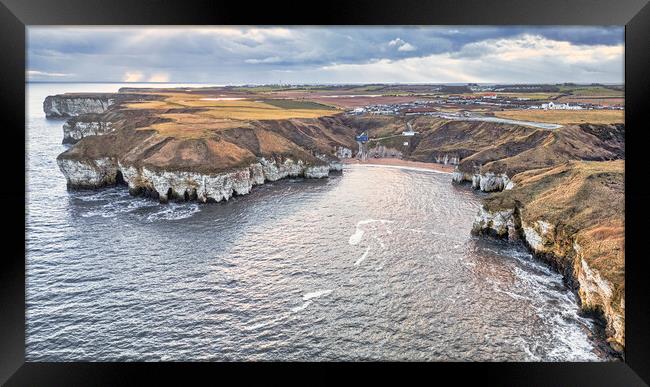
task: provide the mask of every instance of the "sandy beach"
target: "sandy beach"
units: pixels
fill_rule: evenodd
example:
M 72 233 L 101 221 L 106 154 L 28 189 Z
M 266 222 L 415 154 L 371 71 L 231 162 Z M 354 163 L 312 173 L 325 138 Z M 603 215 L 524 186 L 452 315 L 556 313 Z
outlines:
M 436 163 L 432 163 L 413 161 L 391 158 L 372 158 L 363 161 L 356 159 L 344 159 L 345 164 L 374 165 L 380 165 L 415 168 L 434 170 L 440 172 L 452 173 L 455 167 L 452 165 L 445 165 Z

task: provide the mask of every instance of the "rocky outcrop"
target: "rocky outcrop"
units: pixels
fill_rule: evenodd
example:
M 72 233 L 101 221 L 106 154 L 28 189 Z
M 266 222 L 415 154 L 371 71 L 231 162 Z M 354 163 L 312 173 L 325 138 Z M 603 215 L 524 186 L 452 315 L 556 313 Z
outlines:
M 506 174 L 496 174 L 489 172 L 484 174 L 474 174 L 472 178 L 472 188 L 487 192 L 502 191 L 510 182 L 510 180 Z
M 484 174 L 476 173 L 469 173 L 456 169 L 452 174 L 452 183 L 461 184 L 466 182 L 470 182 L 473 189 L 479 190 L 485 192 L 492 192 L 512 189 L 515 185 L 505 173 L 499 174 L 488 172 Z
M 341 160 L 337 157 L 325 154 L 316 154 L 315 157 L 320 160 L 327 165 L 309 167 L 305 172 L 306 177 L 313 178 L 318 178 L 327 176 L 329 172 L 333 171 L 340 172 L 343 168 L 343 164 Z
M 458 165 L 460 161 L 460 157 L 458 155 L 450 154 L 437 154 L 433 156 L 436 163 L 447 165 Z
M 352 150 L 350 148 L 338 146 L 336 149 L 336 157 L 343 159 L 346 158 L 352 158 L 353 154 Z
M 491 211 L 482 206 L 475 217 L 472 229 L 472 234 L 477 235 L 490 235 L 502 238 L 507 238 L 511 240 L 515 240 L 519 239 L 520 229 L 521 226 L 517 207 L 507 209 Z
M 173 172 L 152 170 L 145 167 L 140 168 L 120 165 L 122 173 L 131 193 L 137 195 L 145 192 L 158 198 L 162 202 L 166 202 L 171 199 L 197 200 L 201 202 L 217 202 L 231 198 L 234 194 L 243 195 L 249 193 L 253 185 L 261 184 L 265 181 L 261 164 L 255 164 L 248 167 L 230 172 L 217 174 L 207 174 L 178 171 Z
M 343 163 L 339 161 L 333 161 L 328 163 L 328 168 L 330 172 L 335 171 L 335 172 L 339 172 L 343 170 Z
M 112 122 L 99 120 L 95 121 L 82 121 L 75 119 L 69 119 L 63 126 L 63 132 L 64 134 L 62 144 L 73 144 L 79 141 L 83 138 L 92 135 L 102 135 L 112 131 L 114 127 Z
M 68 187 L 80 189 L 87 188 L 98 188 L 104 186 L 116 184 L 119 167 L 116 159 L 109 157 L 102 157 L 104 158 L 75 160 L 69 159 L 57 159 L 57 163 L 59 168 L 66 178 Z
M 79 94 L 65 94 L 45 97 L 43 108 L 47 118 L 53 118 L 72 117 L 87 113 L 102 113 L 108 110 L 109 107 L 115 103 L 115 99 L 110 95 L 99 95 L 93 94 L 89 95 Z
M 253 186 L 262 184 L 266 181 L 275 181 L 288 177 L 322 178 L 328 177 L 330 169 L 336 170 L 337 165 L 309 165 L 300 160 L 285 159 L 284 161 L 262 158 L 249 166 L 222 173 L 204 173 L 189 171 L 173 171 L 157 170 L 143 166 L 139 167 L 122 163 L 114 158 L 107 158 L 83 160 L 61 158 L 57 160 L 60 169 L 66 177 L 69 188 L 94 188 L 113 185 L 124 181 L 133 195 L 144 194 L 158 198 L 162 203 L 172 199 L 196 200 L 200 202 L 217 202 L 228 199 L 235 195 L 249 194 Z
M 458 184 L 460 184 L 464 182 L 465 181 L 465 177 L 463 173 L 457 170 L 452 173 L 452 182 Z

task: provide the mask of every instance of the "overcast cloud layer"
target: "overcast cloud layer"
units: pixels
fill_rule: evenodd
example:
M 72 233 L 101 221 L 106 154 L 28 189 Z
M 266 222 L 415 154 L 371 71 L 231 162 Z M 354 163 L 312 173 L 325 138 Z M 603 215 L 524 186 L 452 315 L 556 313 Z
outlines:
M 27 78 L 33 81 L 198 82 L 221 84 L 316 83 L 449 83 L 474 82 L 497 83 L 555 83 L 559 82 L 600 83 L 623 83 L 624 31 L 621 27 L 444 27 L 224 27 L 202 28 L 180 27 L 109 27 L 28 27 Z

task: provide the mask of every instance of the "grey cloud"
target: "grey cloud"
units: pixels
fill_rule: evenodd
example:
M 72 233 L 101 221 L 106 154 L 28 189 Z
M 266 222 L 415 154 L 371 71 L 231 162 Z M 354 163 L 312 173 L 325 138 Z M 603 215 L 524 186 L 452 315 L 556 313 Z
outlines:
M 200 28 L 37 27 L 28 27 L 28 70 L 41 72 L 31 74 L 29 79 L 40 80 L 53 79 L 46 74 L 74 74 L 65 79 L 80 81 L 121 81 L 127 72 L 141 72 L 146 75 L 166 73 L 173 82 L 257 83 L 277 82 L 279 75 L 288 74 L 295 77 L 295 82 L 321 82 L 325 75 L 319 75 L 318 69 L 335 64 L 365 64 L 380 60 L 400 61 L 407 58 L 443 54 L 470 59 L 479 58 L 489 52 L 489 47 L 471 44 L 492 39 L 513 37 L 526 33 L 540 35 L 549 39 L 573 42 L 577 44 L 623 44 L 622 27 L 446 27 L 336 27 L 272 28 L 238 27 L 206 29 Z M 537 74 L 528 72 L 528 78 L 535 83 Z M 388 43 L 397 40 L 392 46 Z

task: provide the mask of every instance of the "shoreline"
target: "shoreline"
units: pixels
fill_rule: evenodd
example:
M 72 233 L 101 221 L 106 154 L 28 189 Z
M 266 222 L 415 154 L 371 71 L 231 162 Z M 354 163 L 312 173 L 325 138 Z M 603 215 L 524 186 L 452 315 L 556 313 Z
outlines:
M 373 158 L 361 161 L 357 159 L 343 159 L 342 161 L 344 165 L 356 165 L 379 166 L 389 166 L 403 168 L 420 169 L 424 169 L 441 173 L 452 173 L 456 166 L 441 164 L 406 160 L 394 158 Z

